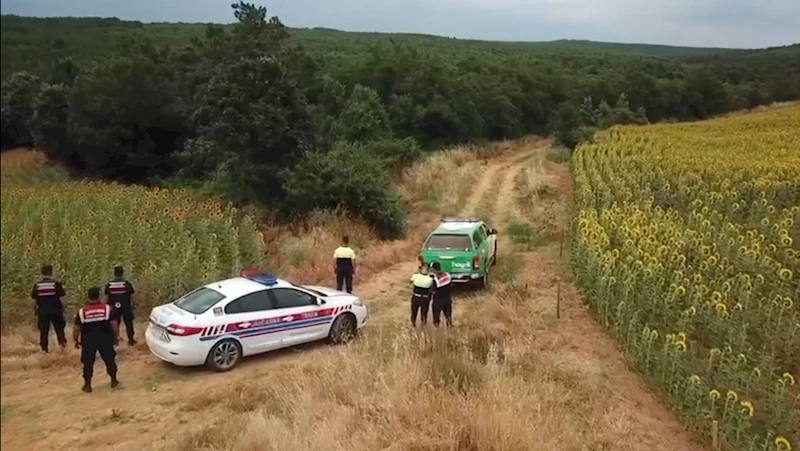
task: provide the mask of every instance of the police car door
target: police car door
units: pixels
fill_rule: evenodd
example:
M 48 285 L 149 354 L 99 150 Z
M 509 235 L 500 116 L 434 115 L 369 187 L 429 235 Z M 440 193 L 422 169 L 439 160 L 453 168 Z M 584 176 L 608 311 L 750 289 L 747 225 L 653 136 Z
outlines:
M 272 296 L 273 304 L 280 316 L 280 321 L 285 325 L 282 334 L 282 346 L 290 346 L 323 338 L 327 335 L 332 318 L 332 310 L 324 305 L 317 305 L 317 297 L 307 292 L 292 288 L 276 288 L 269 291 Z
M 240 297 L 225 306 L 225 318 L 228 325 L 227 330 L 238 338 L 243 347 L 244 354 L 252 354 L 267 351 L 281 347 L 281 336 L 279 312 L 274 308 L 267 290 L 263 290 Z

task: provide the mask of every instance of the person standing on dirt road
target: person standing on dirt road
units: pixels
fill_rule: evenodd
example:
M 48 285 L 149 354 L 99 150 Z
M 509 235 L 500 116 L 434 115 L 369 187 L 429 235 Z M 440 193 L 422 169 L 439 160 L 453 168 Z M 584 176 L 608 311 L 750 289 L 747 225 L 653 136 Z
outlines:
M 37 318 L 37 324 L 40 334 L 40 346 L 42 351 L 46 353 L 49 352 L 49 335 L 50 325 L 52 324 L 55 330 L 59 345 L 64 348 L 67 343 L 65 332 L 66 323 L 64 317 L 64 306 L 61 298 L 66 297 L 66 292 L 62 284 L 54 279 L 53 274 L 53 266 L 48 264 L 41 268 L 42 279 L 38 282 L 34 284 L 31 294 L 31 298 L 35 301 L 35 310 Z
M 134 339 L 134 323 L 133 325 L 135 304 L 133 301 L 133 295 L 135 291 L 131 283 L 123 277 L 124 271 L 122 266 L 116 266 L 114 269 L 114 278 L 106 284 L 105 289 L 108 304 L 113 307 L 112 319 L 116 320 L 118 328 L 120 324 L 120 319 L 124 320 L 128 339 L 128 345 L 133 346 L 137 343 Z
M 118 323 L 111 319 L 112 307 L 100 301 L 100 287 L 93 287 L 88 290 L 88 303 L 79 310 L 74 319 L 73 339 L 76 347 L 81 349 L 81 360 L 83 367 L 84 384 L 81 390 L 87 393 L 92 391 L 91 382 L 93 375 L 93 368 L 98 351 L 105 364 L 107 372 L 111 379 L 111 387 L 115 389 L 119 384 L 117 377 L 117 366 L 115 361 L 116 353 L 114 347 L 118 340 Z
M 417 314 L 420 313 L 421 323 L 422 328 L 426 325 L 434 281 L 432 276 L 428 273 L 427 266 L 423 265 L 418 272 L 412 275 L 410 279 L 413 284 L 413 290 L 411 298 L 411 319 L 412 327 L 416 328 L 416 322 Z
M 452 328 L 453 324 L 452 319 L 451 277 L 448 273 L 441 270 L 441 264 L 438 262 L 433 262 L 431 265 L 434 271 L 435 290 L 433 296 L 433 323 L 435 327 L 439 327 L 440 321 L 440 315 L 443 313 L 445 317 L 447 326 Z
M 342 238 L 342 245 L 336 249 L 333 255 L 335 260 L 334 267 L 334 273 L 336 277 L 337 290 L 341 291 L 344 285 L 346 288 L 347 293 L 352 293 L 353 279 L 356 270 L 356 266 L 355 262 L 356 256 L 355 252 L 349 246 L 349 236 L 345 235 Z

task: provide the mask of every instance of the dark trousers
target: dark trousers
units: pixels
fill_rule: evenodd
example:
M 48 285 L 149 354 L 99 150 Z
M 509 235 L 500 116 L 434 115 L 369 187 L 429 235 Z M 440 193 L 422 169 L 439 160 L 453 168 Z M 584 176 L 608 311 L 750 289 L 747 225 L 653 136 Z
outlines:
M 346 287 L 346 293 L 352 293 L 353 277 L 352 273 L 341 272 L 336 274 L 336 278 L 337 290 L 341 291 L 344 284 Z
M 107 374 L 115 381 L 117 373 L 117 366 L 115 361 L 116 353 L 114 347 L 112 338 L 109 337 L 101 342 L 94 340 L 88 340 L 82 344 L 81 361 L 83 365 L 83 377 L 86 385 L 90 385 L 93 374 L 93 368 L 96 358 L 98 351 L 101 358 L 105 363 Z
M 433 323 L 437 328 L 440 323 L 440 315 L 443 313 L 445 317 L 447 326 L 452 327 L 453 326 L 452 317 L 452 298 L 438 299 L 434 298 L 433 303 Z
M 65 328 L 66 324 L 62 313 L 40 313 L 37 319 L 37 323 L 40 334 L 40 345 L 41 349 L 47 352 L 49 347 L 49 334 L 51 323 L 54 327 L 59 344 L 64 346 L 68 343 L 65 334 Z
M 424 327 L 427 323 L 428 314 L 430 302 L 430 296 L 419 296 L 412 294 L 411 299 L 411 320 L 412 326 L 416 327 L 417 314 L 420 313 L 421 323 Z
M 132 309 L 129 305 L 127 308 L 123 306 L 120 310 L 120 316 L 125 325 L 126 333 L 129 341 L 132 341 L 134 338 L 134 314 Z

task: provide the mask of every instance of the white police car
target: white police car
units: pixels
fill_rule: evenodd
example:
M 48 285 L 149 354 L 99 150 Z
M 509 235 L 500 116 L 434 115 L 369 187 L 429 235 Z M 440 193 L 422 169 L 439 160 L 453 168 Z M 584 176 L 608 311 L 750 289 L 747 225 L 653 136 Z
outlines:
M 215 282 L 193 290 L 174 302 L 153 308 L 145 335 L 147 345 L 152 353 L 159 358 L 179 366 L 195 366 L 205 364 L 217 371 L 227 371 L 237 365 L 242 357 L 327 338 L 333 343 L 344 343 L 354 336 L 357 330 L 363 327 L 368 316 L 367 309 L 358 297 L 340 291 L 318 286 L 298 286 L 270 275 L 246 270 L 238 277 Z

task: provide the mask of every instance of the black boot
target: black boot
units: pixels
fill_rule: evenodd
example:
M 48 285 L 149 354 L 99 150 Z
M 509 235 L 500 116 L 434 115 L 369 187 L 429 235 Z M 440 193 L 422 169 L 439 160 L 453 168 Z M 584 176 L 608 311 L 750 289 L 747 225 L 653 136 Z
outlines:
M 111 383 L 110 385 L 112 389 L 117 387 L 119 386 L 119 382 L 116 377 L 112 377 L 114 378 L 111 378 Z
M 90 384 L 86 382 L 82 388 L 82 391 L 86 393 L 90 393 L 92 392 L 92 388 Z

